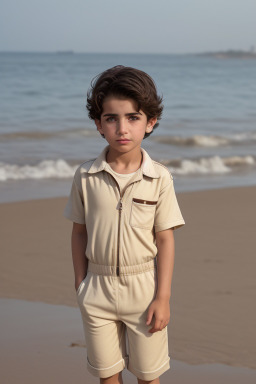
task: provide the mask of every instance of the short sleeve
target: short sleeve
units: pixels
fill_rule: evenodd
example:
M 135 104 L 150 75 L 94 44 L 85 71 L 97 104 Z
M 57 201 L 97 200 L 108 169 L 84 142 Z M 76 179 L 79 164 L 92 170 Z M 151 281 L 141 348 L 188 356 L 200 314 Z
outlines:
M 174 188 L 173 178 L 171 176 L 167 185 L 163 187 L 160 193 L 156 208 L 155 219 L 154 224 L 155 232 L 157 232 L 168 229 L 173 228 L 174 230 L 179 228 L 185 224 L 185 222 L 181 213 L 176 196 Z
M 66 218 L 74 222 L 81 224 L 85 224 L 85 217 L 84 204 L 83 193 L 81 189 L 77 184 L 75 177 L 74 177 L 69 198 L 63 213 Z

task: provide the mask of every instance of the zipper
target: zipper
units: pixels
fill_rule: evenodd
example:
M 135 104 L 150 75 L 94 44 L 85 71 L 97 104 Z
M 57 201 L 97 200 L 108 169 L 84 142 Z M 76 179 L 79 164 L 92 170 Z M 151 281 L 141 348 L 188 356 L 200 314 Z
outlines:
M 122 194 L 118 183 L 112 174 L 108 172 L 111 175 L 115 182 L 118 188 L 120 197 L 119 206 L 118 211 L 119 209 L 118 226 L 118 230 L 117 249 L 117 260 L 116 271 L 116 275 L 118 276 L 120 275 L 119 266 L 119 262 L 120 256 L 119 258 L 120 252 L 120 229 L 122 210 L 123 208 L 122 201 L 124 194 L 128 187 L 133 184 L 136 180 L 130 183 L 124 188 Z
M 117 260 L 116 275 L 119 276 L 119 266 L 120 244 L 120 226 L 121 222 L 122 206 L 122 201 L 123 195 L 122 197 L 120 192 L 120 194 L 119 211 L 118 229 L 118 236 L 117 253 Z M 119 190 L 120 191 L 120 187 Z

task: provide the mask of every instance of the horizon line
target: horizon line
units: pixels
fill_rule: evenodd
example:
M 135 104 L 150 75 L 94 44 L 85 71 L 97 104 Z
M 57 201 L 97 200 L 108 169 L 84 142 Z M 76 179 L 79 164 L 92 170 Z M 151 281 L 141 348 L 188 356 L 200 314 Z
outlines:
M 57 50 L 47 51 L 25 50 L 24 51 L 20 50 L 0 50 L 0 53 L 17 53 L 38 54 L 71 54 L 69 55 L 76 54 L 101 54 L 118 55 L 116 54 L 125 55 L 187 55 L 208 54 L 234 52 L 253 53 L 253 51 L 249 49 L 250 50 L 240 49 L 235 49 L 230 48 L 223 50 L 218 50 L 210 51 L 210 50 L 187 52 L 119 52 L 89 51 L 77 51 L 70 49 Z

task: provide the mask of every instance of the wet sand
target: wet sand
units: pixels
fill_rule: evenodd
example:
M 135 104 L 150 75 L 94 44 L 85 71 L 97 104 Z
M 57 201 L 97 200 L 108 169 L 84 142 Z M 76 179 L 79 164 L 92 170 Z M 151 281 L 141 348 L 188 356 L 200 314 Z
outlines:
M 255 334 L 256 314 L 255 249 L 256 211 L 255 207 L 256 187 L 242 187 L 208 191 L 186 192 L 176 194 L 186 223 L 184 227 L 175 231 L 176 255 L 171 304 L 171 320 L 168 326 L 170 353 L 172 360 L 172 368 L 161 377 L 161 384 L 175 379 L 175 383 L 191 381 L 193 376 L 198 381 L 206 375 L 208 383 L 211 377 L 222 377 L 235 383 L 241 371 L 244 383 L 249 383 L 249 372 L 256 373 L 256 347 Z M 0 251 L 1 257 L 0 280 L 0 298 L 19 299 L 15 307 L 19 312 L 12 316 L 12 305 L 6 306 L 1 299 L 1 315 L 8 316 L 9 322 L 1 322 L 1 334 L 6 337 L 10 328 L 8 339 L 1 343 L 2 368 L 11 375 L 7 382 L 11 384 L 24 377 L 24 383 L 40 382 L 38 371 L 43 372 L 42 382 L 51 382 L 46 377 L 48 369 L 51 373 L 52 382 L 71 382 L 70 373 L 77 382 L 95 382 L 91 375 L 87 378 L 85 348 L 68 346 L 73 342 L 83 344 L 82 324 L 79 316 L 74 288 L 73 271 L 70 249 L 70 239 L 71 223 L 61 216 L 67 198 L 55 198 L 0 204 L 0 216 L 2 220 Z M 52 307 L 59 317 L 63 308 L 63 324 L 50 318 L 49 311 L 45 309 Z M 68 311 L 74 312 L 76 320 L 66 322 L 65 317 L 69 319 Z M 22 332 L 22 321 L 26 326 L 30 324 L 26 338 L 26 332 Z M 12 304 L 13 299 L 5 301 Z M 32 305 L 30 310 L 26 305 Z

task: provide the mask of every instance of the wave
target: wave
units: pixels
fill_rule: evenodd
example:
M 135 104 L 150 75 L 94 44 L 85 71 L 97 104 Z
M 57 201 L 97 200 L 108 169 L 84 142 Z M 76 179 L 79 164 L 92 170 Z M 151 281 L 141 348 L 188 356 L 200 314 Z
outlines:
M 169 145 L 177 146 L 204 147 L 216 147 L 232 145 L 236 145 L 256 144 L 256 132 L 242 132 L 240 133 L 236 133 L 224 136 L 216 135 L 205 135 L 181 136 L 173 136 L 169 135 L 157 136 L 151 136 L 150 140 Z M 15 140 L 45 140 L 53 138 L 68 138 L 77 136 L 77 137 L 81 136 L 90 138 L 99 137 L 99 134 L 96 129 L 82 128 L 71 128 L 64 130 L 40 131 L 30 131 L 10 132 L 0 133 L 0 140 L 10 141 Z
M 36 165 L 15 165 L 4 163 L 0 163 L 0 181 L 13 180 L 36 179 L 59 178 L 72 178 L 77 167 L 75 166 L 69 165 L 66 161 L 62 159 L 56 160 L 46 160 L 42 161 Z
M 256 132 L 249 132 L 245 133 L 238 133 L 230 135 L 225 136 L 211 135 L 195 135 L 190 137 L 174 136 L 164 136 L 152 137 L 152 139 L 160 143 L 172 145 L 185 146 L 213 147 L 225 146 L 229 145 L 250 144 L 256 141 Z
M 160 161 L 167 166 L 173 175 L 206 174 L 222 174 L 231 172 L 236 169 L 243 169 L 246 167 L 256 166 L 256 162 L 254 156 L 235 156 L 224 158 L 217 156 L 207 158 L 174 160 L 164 161 Z M 75 165 L 68 164 L 65 160 L 61 159 L 56 160 L 44 160 L 35 165 L 20 165 L 4 163 L 0 163 L 0 181 L 32 179 L 40 179 L 57 178 L 61 179 L 66 178 L 72 178 L 79 164 Z
M 216 156 L 206 158 L 192 159 L 172 160 L 168 162 L 165 162 L 165 164 L 169 169 L 172 174 L 182 175 L 195 174 L 209 174 L 207 175 L 216 174 L 222 174 L 229 173 L 238 169 L 243 169 L 247 167 L 255 166 L 256 164 L 255 158 L 252 156 L 234 156 L 223 158 Z
M 74 128 L 74 129 L 65 130 L 51 131 L 28 131 L 12 132 L 4 133 L 0 134 L 0 140 L 2 140 L 9 141 L 18 139 L 29 140 L 42 140 L 49 139 L 53 137 L 67 137 L 76 135 L 90 137 L 95 137 L 99 136 L 99 134 L 95 128 L 95 130 L 89 129 Z

